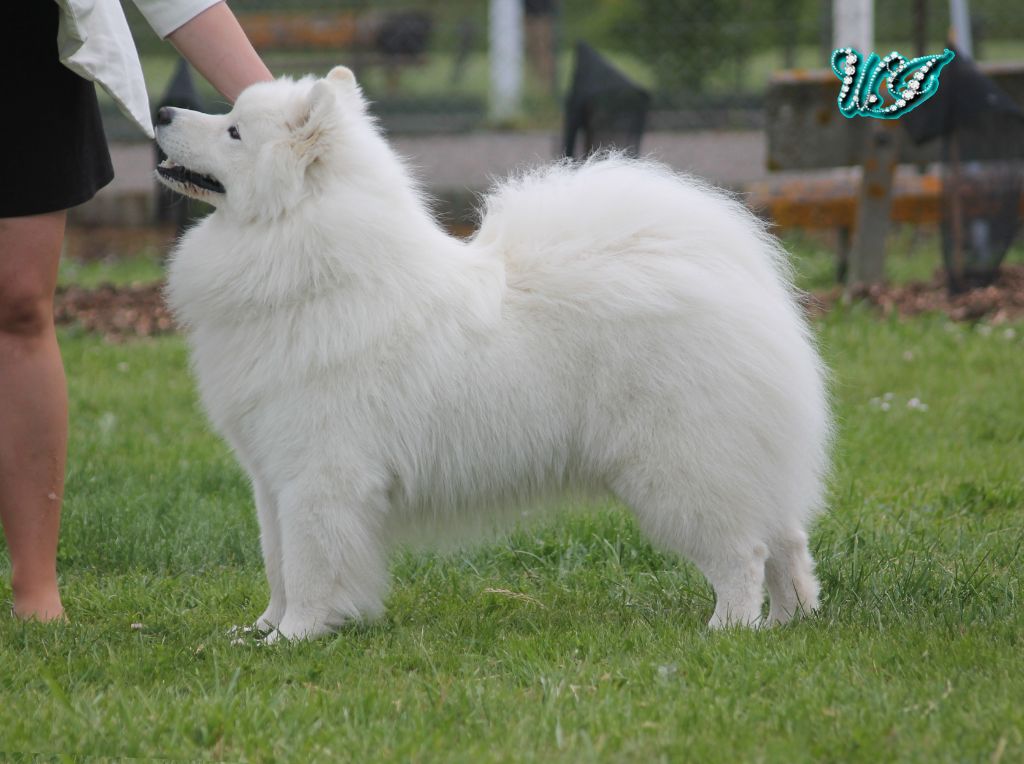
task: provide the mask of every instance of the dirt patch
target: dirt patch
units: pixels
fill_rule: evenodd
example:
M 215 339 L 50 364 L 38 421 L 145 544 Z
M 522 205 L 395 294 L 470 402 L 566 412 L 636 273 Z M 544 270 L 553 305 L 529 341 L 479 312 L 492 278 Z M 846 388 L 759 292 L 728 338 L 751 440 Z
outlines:
M 1005 265 L 996 283 L 991 286 L 952 296 L 947 291 L 944 279 L 939 274 L 928 282 L 915 282 L 899 285 L 877 285 L 859 291 L 852 297 L 877 307 L 883 316 L 896 315 L 907 317 L 930 312 L 945 314 L 955 321 L 985 320 L 995 323 L 1024 319 L 1024 264 Z M 77 324 L 87 331 L 99 333 L 110 342 L 118 342 L 130 337 L 146 337 L 175 332 L 173 319 L 162 297 L 162 283 L 116 287 L 108 284 L 92 289 L 69 287 L 58 290 L 55 306 L 55 318 L 59 325 Z M 842 289 L 838 288 L 807 295 L 805 306 L 812 317 L 823 315 L 844 300 Z
M 122 286 L 105 284 L 93 289 L 74 287 L 59 288 L 56 296 L 54 314 L 58 325 L 76 324 L 87 331 L 99 333 L 109 342 L 118 342 L 130 337 L 148 337 L 175 331 L 173 319 L 163 299 L 162 292 L 163 283 Z
M 940 271 L 929 282 L 914 282 L 897 285 L 880 284 L 855 290 L 849 298 L 853 301 L 862 300 L 878 308 L 883 316 L 897 315 L 907 317 L 927 313 L 942 313 L 955 321 L 985 320 L 994 324 L 1024 319 L 1024 264 L 1003 265 L 995 283 L 987 287 L 975 289 L 956 295 L 950 295 L 946 287 L 945 277 Z M 828 291 L 816 293 L 808 300 L 807 307 L 812 316 L 825 313 L 844 300 L 843 290 L 838 287 Z

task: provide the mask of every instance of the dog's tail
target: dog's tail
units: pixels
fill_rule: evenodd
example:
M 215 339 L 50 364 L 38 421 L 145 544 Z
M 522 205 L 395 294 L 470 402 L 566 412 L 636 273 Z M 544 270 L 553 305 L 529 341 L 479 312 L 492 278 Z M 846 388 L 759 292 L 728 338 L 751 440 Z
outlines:
M 581 164 L 569 160 L 519 174 L 497 188 L 483 200 L 480 230 L 474 240 L 479 244 L 499 243 L 508 260 L 526 265 L 541 265 L 529 261 L 541 259 L 550 264 L 553 258 L 573 258 L 628 251 L 642 251 L 698 261 L 710 268 L 741 268 L 760 280 L 783 284 L 790 281 L 785 253 L 759 220 L 738 200 L 698 179 L 675 172 L 662 163 L 612 153 L 595 157 Z

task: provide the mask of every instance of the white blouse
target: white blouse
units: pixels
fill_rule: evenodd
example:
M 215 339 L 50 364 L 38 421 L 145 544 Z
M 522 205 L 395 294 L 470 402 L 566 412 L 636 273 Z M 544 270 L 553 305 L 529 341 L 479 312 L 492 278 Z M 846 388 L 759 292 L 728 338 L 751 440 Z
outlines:
M 140 61 L 126 20 L 118 0 L 56 0 L 61 12 L 58 34 L 58 49 L 61 62 L 77 74 L 101 85 L 110 95 L 124 113 L 150 137 L 154 137 L 149 102 Z M 223 0 L 133 0 L 156 33 L 163 39 L 203 11 Z

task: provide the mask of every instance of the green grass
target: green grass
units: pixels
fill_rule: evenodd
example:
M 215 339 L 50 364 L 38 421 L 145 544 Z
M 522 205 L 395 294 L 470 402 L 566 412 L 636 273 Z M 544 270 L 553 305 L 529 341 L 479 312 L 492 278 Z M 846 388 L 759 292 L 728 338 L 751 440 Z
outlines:
M 127 257 L 111 257 L 85 262 L 76 259 L 65 257 L 61 259 L 58 274 L 58 285 L 63 286 L 77 286 L 85 288 L 94 288 L 102 284 L 129 285 L 135 283 L 150 283 L 161 280 L 165 274 L 165 267 L 156 251 L 147 251 Z
M 59 569 L 71 624 L 47 627 L 0 617 L 0 760 L 30 753 L 250 761 L 921 761 L 1024 760 L 1022 556 L 1024 537 L 1024 412 L 1019 393 L 1024 370 L 1024 326 L 952 325 L 939 316 L 887 322 L 856 306 L 829 316 L 815 326 L 831 368 L 839 431 L 829 511 L 811 537 L 823 585 L 824 607 L 818 616 L 775 631 L 708 633 L 713 594 L 693 567 L 651 549 L 627 515 L 612 504 L 586 507 L 478 548 L 448 555 L 402 554 L 393 565 L 395 584 L 385 619 L 315 643 L 266 647 L 227 631 L 261 613 L 267 594 L 247 480 L 198 411 L 182 339 L 173 337 L 114 346 L 72 330 L 61 335 L 70 384 L 72 429 Z M 0 563 L 0 601 L 9 597 L 5 556 Z M 828 257 L 805 254 L 800 269 Z M 906 406 L 913 397 L 927 404 L 927 411 Z
M 939 232 L 933 228 L 909 225 L 894 225 L 887 240 L 885 266 L 886 280 L 894 284 L 903 284 L 916 281 L 929 282 L 943 269 Z M 791 254 L 798 286 L 803 289 L 814 291 L 831 289 L 837 286 L 836 276 L 837 260 L 834 236 L 831 232 L 802 232 L 798 230 L 790 230 L 781 233 L 782 242 Z M 1002 262 L 1008 265 L 1024 264 L 1024 242 L 1011 247 Z

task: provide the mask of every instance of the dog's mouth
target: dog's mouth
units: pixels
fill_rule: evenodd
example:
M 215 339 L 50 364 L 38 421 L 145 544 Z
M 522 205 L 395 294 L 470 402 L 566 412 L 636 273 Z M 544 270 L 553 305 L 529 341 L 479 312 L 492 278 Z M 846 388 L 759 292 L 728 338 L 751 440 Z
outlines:
M 166 159 L 157 166 L 156 171 L 162 180 L 167 181 L 175 189 L 191 195 L 201 195 L 205 191 L 221 194 L 225 194 L 226 190 L 222 183 L 212 176 L 199 173 L 174 163 L 171 159 Z

